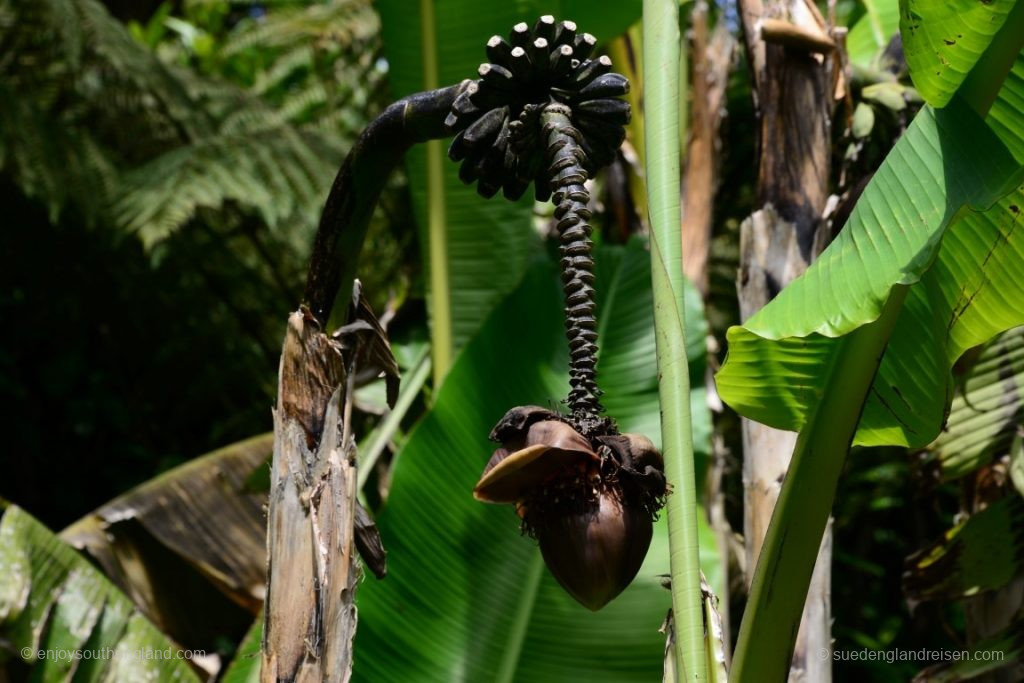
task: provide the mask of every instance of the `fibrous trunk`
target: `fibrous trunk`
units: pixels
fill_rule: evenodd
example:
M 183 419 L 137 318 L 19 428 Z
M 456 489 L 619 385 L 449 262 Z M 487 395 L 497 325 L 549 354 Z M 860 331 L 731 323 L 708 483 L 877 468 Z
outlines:
M 349 379 L 358 367 L 372 366 L 388 375 L 388 402 L 393 403 L 397 390 L 397 369 L 386 338 L 361 294 L 355 276 L 358 257 L 375 204 L 391 171 L 413 144 L 445 135 L 444 120 L 464 84 L 410 96 L 391 105 L 361 133 L 338 173 L 325 204 L 310 261 L 303 306 L 289 316 L 280 369 L 267 532 L 268 558 L 261 680 L 267 683 L 282 681 L 341 681 L 349 679 L 352 663 L 351 644 L 356 625 L 355 590 L 360 573 L 355 547 L 378 578 L 384 574 L 383 552 L 375 529 L 358 503 L 353 438 L 346 415 L 351 412 Z M 327 328 L 338 290 L 354 293 L 346 325 L 332 335 Z
M 811 51 L 792 43 L 767 42 L 775 33 L 762 30 L 766 21 L 792 29 L 781 34 L 819 36 L 818 41 L 803 41 L 817 51 L 832 42 L 825 23 L 814 4 L 806 0 L 741 0 L 740 7 L 759 123 L 757 191 L 762 207 L 741 224 L 741 261 L 738 288 L 742 320 L 749 318 L 803 271 L 825 246 L 822 214 L 828 194 L 831 144 L 830 122 L 834 98 L 836 60 L 829 52 Z M 761 547 L 796 441 L 796 435 L 743 419 L 745 511 L 744 528 L 748 585 L 753 575 Z M 811 583 L 790 671 L 790 681 L 812 681 L 826 683 L 831 680 L 831 658 L 819 655 L 831 651 L 830 577 L 831 533 L 826 529 Z

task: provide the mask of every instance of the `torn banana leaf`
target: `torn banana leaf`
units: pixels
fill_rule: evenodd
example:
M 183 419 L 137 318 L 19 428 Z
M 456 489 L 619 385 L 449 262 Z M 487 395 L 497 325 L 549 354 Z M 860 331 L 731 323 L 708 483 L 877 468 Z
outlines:
M 144 613 L 164 630 L 188 645 L 202 643 L 227 631 L 241 631 L 262 606 L 266 580 L 265 491 L 251 486 L 254 473 L 265 471 L 273 446 L 273 434 L 266 434 L 219 449 L 162 474 L 95 510 L 63 531 L 62 539 L 93 557 L 108 576 L 141 607 Z
M 87 560 L 23 510 L 13 505 L 4 509 L 0 527 L 0 639 L 32 666 L 32 681 L 170 681 L 197 682 L 203 680 L 184 658 L 178 659 L 179 647 L 153 625 L 128 598 Z
M 941 479 L 948 480 L 964 476 L 1007 452 L 1018 427 L 1024 418 L 1024 327 L 1017 327 L 1005 333 L 984 348 L 962 383 L 962 389 L 953 400 L 948 420 L 941 433 L 927 448 L 927 461 L 938 467 Z

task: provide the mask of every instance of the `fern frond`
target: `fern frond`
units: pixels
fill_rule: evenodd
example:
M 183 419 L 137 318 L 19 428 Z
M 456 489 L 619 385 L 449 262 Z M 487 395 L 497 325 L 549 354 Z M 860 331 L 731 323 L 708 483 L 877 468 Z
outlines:
M 281 86 L 298 71 L 312 71 L 315 64 L 316 55 L 313 46 L 308 43 L 304 43 L 290 48 L 282 54 L 266 69 L 259 74 L 256 81 L 251 90 L 255 93 L 262 95 L 273 88 Z
M 96 0 L 0 0 L 0 165 L 28 195 L 43 200 L 54 218 L 69 204 L 90 220 L 117 226 L 137 235 L 150 248 L 200 215 L 220 223 L 239 208 L 274 230 L 297 227 L 304 236 L 315 225 L 322 201 L 344 151 L 367 120 L 381 90 L 384 75 L 375 67 L 379 22 L 369 0 L 341 0 L 310 6 L 275 6 L 262 18 L 244 20 L 230 29 L 222 51 L 227 56 L 253 48 L 258 52 L 257 84 L 252 89 L 201 73 L 164 50 L 174 62 L 165 62 L 141 43 Z
M 261 48 L 292 48 L 302 44 L 331 42 L 344 49 L 354 43 L 375 40 L 379 33 L 379 20 L 369 0 L 335 0 L 322 4 L 316 4 L 302 8 L 281 8 L 258 19 L 249 19 L 241 24 L 224 46 L 222 51 L 225 56 L 231 56 L 257 45 Z
M 139 236 L 147 248 L 164 239 L 190 221 L 201 208 L 220 210 L 230 203 L 254 213 L 273 230 L 293 220 L 313 224 L 321 208 L 321 200 L 328 188 L 342 151 L 325 136 L 297 131 L 288 125 L 242 135 L 220 135 L 175 149 L 128 173 L 117 201 L 115 214 L 119 223 Z

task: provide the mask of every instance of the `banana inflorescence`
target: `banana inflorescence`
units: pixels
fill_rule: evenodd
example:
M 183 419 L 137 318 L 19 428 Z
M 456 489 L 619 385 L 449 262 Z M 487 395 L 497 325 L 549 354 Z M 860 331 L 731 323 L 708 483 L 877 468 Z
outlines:
M 590 218 L 588 178 L 615 158 L 630 116 L 629 104 L 617 97 L 628 92 L 628 80 L 612 71 L 608 57 L 591 58 L 597 42 L 591 34 L 577 33 L 576 24 L 544 16 L 531 29 L 524 22 L 514 27 L 508 40 L 495 35 L 487 43 L 488 62 L 479 66 L 479 79 L 464 83 L 445 123 L 455 135 L 448 156 L 461 163 L 459 175 L 465 183 L 476 183 L 478 193 L 489 198 L 501 190 L 509 200 L 521 197 L 532 182 L 539 202 L 553 198 L 555 223 L 559 236 L 566 330 L 570 359 L 569 416 L 532 405 L 511 408 L 490 434 L 499 443 L 473 492 L 480 501 L 515 504 L 524 531 L 537 539 L 548 569 L 571 595 L 590 609 L 599 609 L 631 583 L 643 560 L 652 537 L 652 522 L 668 493 L 660 454 L 648 438 L 619 432 L 611 419 L 602 415 L 596 372 L 598 342 Z

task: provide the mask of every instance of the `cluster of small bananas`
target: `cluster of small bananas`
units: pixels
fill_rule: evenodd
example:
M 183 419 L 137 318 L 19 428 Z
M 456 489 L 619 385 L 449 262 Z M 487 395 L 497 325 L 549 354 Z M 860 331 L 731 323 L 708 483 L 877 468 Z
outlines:
M 630 85 L 624 76 L 611 72 L 611 61 L 606 55 L 591 59 L 597 40 L 588 33 L 577 34 L 575 22 L 567 21 L 557 23 L 551 15 L 541 17 L 532 29 L 525 23 L 516 24 L 507 40 L 495 35 L 486 43 L 489 62 L 479 66 L 479 79 L 470 82 L 454 103 L 445 125 L 456 135 L 449 149 L 449 158 L 461 162 L 459 178 L 468 185 L 476 181 L 478 194 L 489 198 L 502 189 L 506 198 L 516 200 L 534 181 L 536 198 L 545 202 L 552 193 L 545 156 L 546 146 L 539 122 L 541 111 L 551 102 L 569 106 L 571 122 L 582 134 L 583 166 L 590 177 L 599 168 L 611 162 L 623 140 L 630 115 L 629 103 L 616 98 L 627 93 Z

